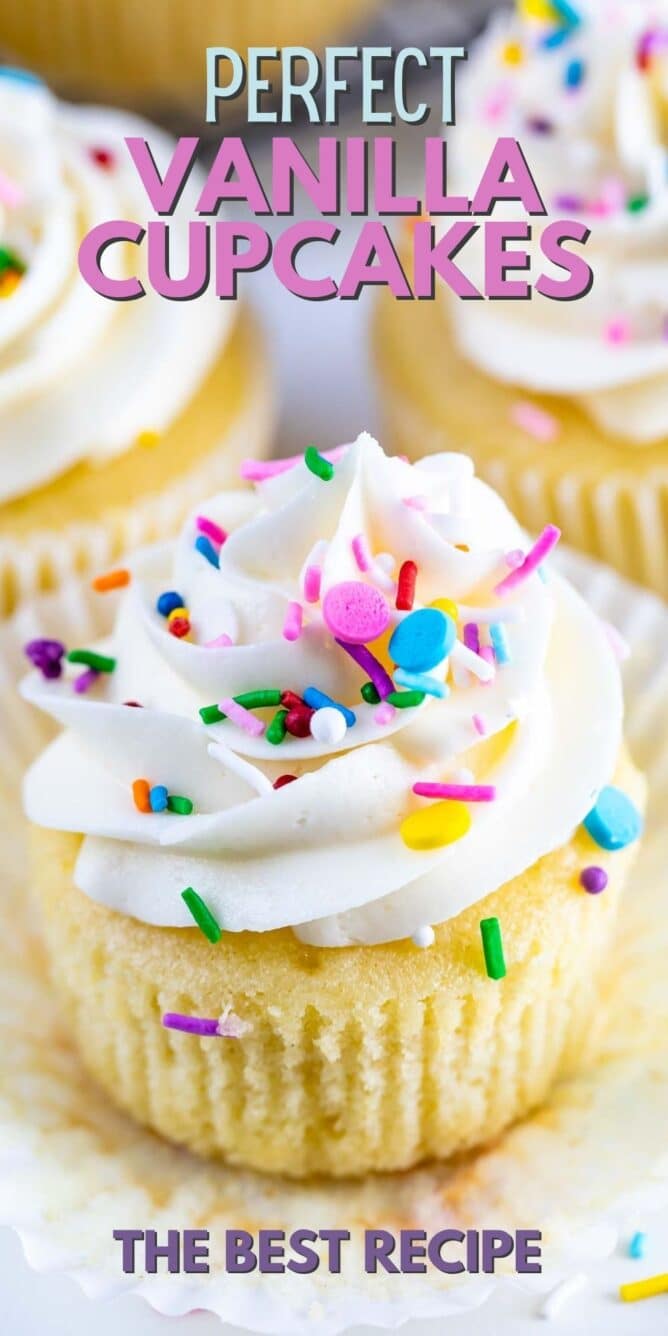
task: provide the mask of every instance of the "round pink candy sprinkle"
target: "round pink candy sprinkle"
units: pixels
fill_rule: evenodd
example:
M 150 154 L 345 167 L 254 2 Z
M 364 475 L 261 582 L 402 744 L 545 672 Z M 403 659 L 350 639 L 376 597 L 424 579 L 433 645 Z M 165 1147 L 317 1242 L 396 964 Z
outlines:
M 384 632 L 390 623 L 390 610 L 386 600 L 378 589 L 358 581 L 346 581 L 333 586 L 328 591 L 323 602 L 323 616 L 328 629 L 337 638 L 356 644 L 363 644 L 374 640 Z

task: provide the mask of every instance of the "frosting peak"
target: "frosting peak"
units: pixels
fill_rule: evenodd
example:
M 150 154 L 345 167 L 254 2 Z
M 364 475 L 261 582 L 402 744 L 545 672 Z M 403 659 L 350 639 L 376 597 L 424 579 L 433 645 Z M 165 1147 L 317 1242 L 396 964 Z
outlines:
M 453 915 L 568 838 L 612 773 L 622 732 L 619 675 L 603 631 L 572 590 L 552 574 L 545 584 L 539 561 L 553 537 L 514 570 L 527 540 L 495 493 L 475 477 L 468 457 L 449 453 L 414 465 L 386 457 L 373 439 L 363 435 L 328 469 L 321 455 L 259 483 L 256 496 L 220 495 L 189 520 L 177 545 L 148 551 L 132 562 L 133 581 L 124 595 L 113 642 L 103 649 L 115 666 L 81 696 L 68 678 L 29 677 L 23 691 L 67 729 L 37 763 L 26 782 L 27 811 L 35 822 L 86 834 L 75 873 L 81 890 L 112 907 L 157 924 L 190 925 L 181 890 L 193 886 L 226 931 L 263 930 L 290 925 L 305 940 L 328 946 L 391 940 Z M 449 784 L 468 809 L 455 842 L 414 840 L 415 817 L 432 800 L 414 786 Z M 195 807 L 190 815 L 133 801 L 133 785 L 140 777 L 164 795 L 184 795 Z M 177 617 L 190 628 L 183 636 L 172 629 Z M 209 534 L 227 537 L 217 549 Z M 365 626 L 377 633 L 364 644 Z

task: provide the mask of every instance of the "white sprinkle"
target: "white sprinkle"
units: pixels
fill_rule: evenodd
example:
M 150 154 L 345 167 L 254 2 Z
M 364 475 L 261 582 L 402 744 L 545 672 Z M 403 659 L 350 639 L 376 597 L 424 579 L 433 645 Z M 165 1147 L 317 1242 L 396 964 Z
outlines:
M 583 1273 L 578 1273 L 563 1281 L 554 1288 L 543 1302 L 538 1314 L 544 1319 L 551 1320 L 558 1315 L 564 1305 L 578 1294 L 588 1283 L 587 1276 Z
M 482 657 L 457 640 L 451 651 L 450 658 L 455 666 L 467 669 L 482 682 L 490 682 L 495 676 L 494 667 Z
M 517 606 L 506 604 L 493 607 L 475 607 L 459 603 L 459 618 L 462 623 L 467 622 L 483 623 L 487 624 L 499 622 L 519 622 L 524 618 L 523 610 Z
M 325 745 L 335 745 L 345 737 L 347 726 L 345 718 L 340 710 L 330 706 L 325 706 L 315 711 L 310 722 L 310 728 L 311 736 L 317 741 Z
M 412 935 L 411 940 L 415 946 L 423 949 L 432 946 L 435 940 L 435 933 L 432 925 L 422 925 L 416 929 Z

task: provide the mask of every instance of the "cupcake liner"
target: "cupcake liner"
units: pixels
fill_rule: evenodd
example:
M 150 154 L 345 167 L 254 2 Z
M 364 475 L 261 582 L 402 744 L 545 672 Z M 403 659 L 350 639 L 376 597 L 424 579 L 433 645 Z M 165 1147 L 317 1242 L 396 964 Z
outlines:
M 279 47 L 295 43 L 315 47 L 355 31 L 380 4 L 379 0 L 273 0 L 269 7 L 265 0 L 210 0 L 196 7 L 183 0 L 161 0 L 158 18 L 154 6 L 139 6 L 132 0 L 117 0 L 105 7 L 96 0 L 32 0 L 25 6 L 17 0 L 6 0 L 0 21 L 0 47 L 37 69 L 58 86 L 76 95 L 88 92 L 99 101 L 128 98 L 135 104 L 189 107 L 203 114 L 205 87 L 205 47 L 212 45 L 226 45 L 242 52 L 249 46 L 270 44 Z M 233 115 L 239 115 L 239 101 L 227 103 Z
M 124 509 L 115 509 L 94 523 L 72 523 L 61 531 L 46 529 L 16 539 L 0 538 L 0 624 L 4 609 L 22 604 L 46 589 L 56 589 L 89 572 L 99 571 L 126 551 L 176 534 L 187 513 L 198 500 L 229 485 L 236 466 L 244 456 L 265 453 L 270 432 L 272 412 L 271 381 L 263 361 L 245 405 L 221 441 L 185 475 L 173 477 L 168 486 Z
M 33 1266 L 68 1272 L 92 1297 L 135 1291 L 162 1313 L 179 1314 L 201 1307 L 254 1331 L 334 1333 L 360 1321 L 390 1328 L 412 1317 L 445 1317 L 474 1307 L 511 1276 L 475 1277 L 364 1275 L 360 1231 L 375 1228 L 542 1228 L 544 1275 L 512 1279 L 536 1294 L 596 1257 L 609 1254 L 633 1218 L 668 1204 L 668 984 L 665 968 L 668 934 L 663 888 L 668 839 L 662 816 L 668 796 L 668 613 L 659 601 L 585 559 L 565 553 L 559 564 L 595 607 L 627 637 L 633 652 L 625 666 L 629 742 L 651 785 L 647 832 L 624 901 L 621 937 L 609 969 L 611 1018 L 603 1061 L 585 1073 L 557 1085 L 540 1111 L 512 1129 L 490 1147 L 455 1163 L 351 1182 L 296 1184 L 198 1160 L 151 1135 L 119 1113 L 86 1076 L 52 1002 L 34 912 L 28 906 L 17 787 L 20 773 L 49 733 L 12 691 L 22 667 L 21 644 L 32 629 L 87 639 L 104 631 L 113 617 L 114 595 L 100 599 L 76 585 L 40 600 L 0 628 L 0 707 L 9 727 L 0 744 L 0 827 L 5 875 L 0 907 L 0 1018 L 4 1059 L 0 1083 L 0 1222 L 15 1226 Z M 343 1274 L 227 1275 L 224 1270 L 224 1229 L 350 1229 L 351 1241 L 342 1252 Z M 112 1231 L 121 1228 L 209 1228 L 211 1272 L 208 1276 L 124 1276 Z

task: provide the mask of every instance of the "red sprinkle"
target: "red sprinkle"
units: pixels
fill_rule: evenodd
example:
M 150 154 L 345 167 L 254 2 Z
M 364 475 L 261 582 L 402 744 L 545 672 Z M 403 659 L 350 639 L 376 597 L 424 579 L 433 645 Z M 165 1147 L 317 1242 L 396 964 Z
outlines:
M 108 149 L 101 147 L 91 147 L 89 151 L 92 159 L 97 165 L 109 171 L 115 164 L 115 155 Z
M 191 629 L 191 624 L 188 618 L 184 617 L 176 617 L 168 622 L 168 630 L 174 636 L 178 638 L 183 638 L 187 636 Z
M 123 702 L 124 706 L 136 708 L 143 708 L 140 702 L 133 700 L 128 700 Z
M 290 774 L 284 774 L 276 779 L 273 784 L 273 789 L 278 789 L 297 780 L 297 776 Z
M 284 690 L 281 695 L 281 705 L 289 710 L 298 709 L 304 709 L 308 708 L 302 698 L 297 694 L 289 690 Z
M 309 736 L 310 730 L 310 722 L 314 711 L 304 705 L 302 708 L 293 708 L 289 710 L 285 718 L 285 725 L 288 732 L 297 737 L 305 737 Z
M 413 609 L 417 574 L 417 565 L 411 560 L 407 560 L 401 566 L 398 579 L 396 602 L 396 609 L 409 611 Z

